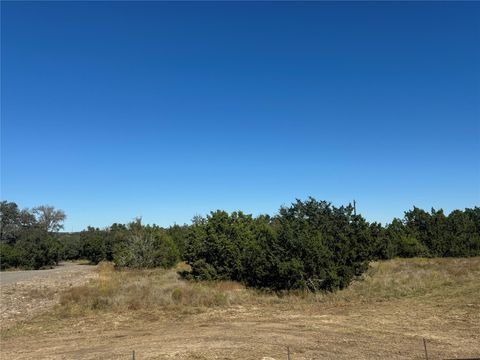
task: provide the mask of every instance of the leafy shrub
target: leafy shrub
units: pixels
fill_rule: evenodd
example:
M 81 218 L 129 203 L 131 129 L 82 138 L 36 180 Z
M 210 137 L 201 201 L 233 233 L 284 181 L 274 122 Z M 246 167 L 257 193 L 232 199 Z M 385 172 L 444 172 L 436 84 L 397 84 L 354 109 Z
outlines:
M 125 243 L 119 244 L 114 248 L 113 262 L 120 267 L 145 268 L 162 267 L 166 268 L 174 265 L 178 262 L 179 256 L 178 251 L 171 238 L 165 235 L 155 235 L 147 233 L 132 234 Z
M 424 245 L 418 240 L 412 236 L 403 236 L 399 239 L 398 246 L 398 250 L 397 256 L 407 258 L 415 257 L 419 257 L 428 256 L 428 250 L 425 245 Z
M 106 239 L 105 241 L 106 233 L 97 228 L 90 227 L 79 235 L 83 246 L 82 256 L 90 261 L 91 263 L 96 264 L 103 260 L 107 260 L 107 252 Z
M 78 259 L 82 257 L 82 242 L 80 237 L 80 233 L 65 233 L 63 234 L 59 234 L 56 236 L 61 244 L 62 248 L 62 259 L 67 260 L 73 260 Z
M 117 267 L 145 268 L 160 267 L 168 268 L 175 265 L 180 260 L 180 255 L 175 243 L 165 230 L 157 226 L 142 226 L 140 219 L 136 220 L 126 225 L 118 224 L 114 224 L 109 228 L 102 230 L 94 228 L 89 228 L 85 231 L 81 233 L 81 239 L 83 243 L 83 250 L 82 255 L 93 263 L 97 263 L 101 261 L 113 261 Z
M 39 232 L 32 233 L 16 242 L 15 246 L 16 252 L 18 255 L 18 266 L 27 269 L 38 269 L 51 267 L 58 264 L 61 259 L 61 245 L 57 238 L 49 236 L 42 236 L 42 231 L 37 231 Z
M 57 264 L 63 257 L 62 245 L 53 232 L 63 228 L 63 221 L 66 215 L 60 210 L 56 210 L 51 206 L 39 206 L 31 210 L 27 209 L 21 210 L 18 208 L 17 204 L 12 202 L 2 201 L 0 204 L 0 268 L 4 269 L 12 267 L 16 267 L 30 269 L 38 269 L 44 267 L 50 267 Z
M 255 218 L 241 212 L 228 213 L 219 209 L 206 217 L 195 216 L 190 226 L 175 225 L 166 229 L 154 225 L 143 226 L 139 218 L 128 224 L 114 224 L 104 230 L 90 227 L 78 234 L 55 233 L 63 227 L 64 213 L 49 206 L 20 210 L 17 204 L 5 201 L 0 202 L 0 269 L 15 267 L 34 269 L 53 266 L 63 259 L 85 258 L 96 264 L 102 261 L 114 261 L 118 267 L 148 268 L 173 266 L 182 258 L 192 266 L 191 278 L 211 280 L 228 280 L 239 281 L 249 286 L 277 290 L 288 289 L 333 290 L 347 286 L 353 278 L 364 273 L 369 260 L 422 256 L 441 257 L 480 256 L 480 208 L 455 210 L 446 216 L 442 209 L 427 211 L 415 207 L 405 213 L 403 219 L 395 219 L 386 226 L 376 223 L 369 224 L 362 216 L 356 214 L 352 206 L 333 207 L 330 203 L 309 198 L 305 201 L 298 200 L 289 207 L 282 207 L 276 216 L 261 215 Z
M 276 218 L 263 217 L 255 218 L 240 212 L 228 213 L 221 211 L 212 212 L 204 221 L 192 226 L 186 258 L 192 268 L 192 273 L 195 278 L 213 280 L 236 280 L 258 288 L 268 288 L 276 290 L 289 289 L 331 290 L 344 287 L 356 276 L 360 275 L 366 268 L 367 261 L 370 257 L 370 248 L 371 234 L 368 223 L 359 216 L 354 215 L 352 206 L 336 208 L 325 202 L 318 202 L 311 198 L 304 202 L 298 201 L 288 208 L 282 208 Z
M 203 259 L 201 259 L 196 261 L 196 262 L 192 264 L 192 270 L 191 275 L 192 275 L 194 279 L 211 281 L 214 280 L 218 279 L 219 275 L 218 277 L 217 271 L 214 266 L 208 263 Z
M 11 245 L 4 243 L 0 243 L 0 269 L 4 269 L 13 268 L 19 267 L 21 263 L 21 259 L 17 249 L 12 245 Z

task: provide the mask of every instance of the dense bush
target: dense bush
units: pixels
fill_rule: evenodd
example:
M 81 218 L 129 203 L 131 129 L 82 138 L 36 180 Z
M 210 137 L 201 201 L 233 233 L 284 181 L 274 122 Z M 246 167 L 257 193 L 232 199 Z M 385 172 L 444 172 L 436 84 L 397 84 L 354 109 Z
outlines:
M 1 269 L 19 267 L 20 265 L 20 260 L 21 260 L 18 248 L 15 247 L 6 243 L 0 243 L 0 259 Z
M 73 260 L 78 259 L 82 256 L 83 245 L 80 237 L 80 233 L 58 233 L 56 236 L 59 241 L 61 245 L 62 251 L 62 255 L 61 253 L 62 260 Z
M 114 248 L 113 259 L 114 263 L 120 267 L 145 268 L 162 267 L 167 268 L 176 264 L 179 260 L 179 254 L 175 244 L 171 238 L 165 234 L 146 231 L 142 231 L 141 233 L 131 234 L 125 242 L 117 244 Z
M 80 237 L 83 243 L 83 257 L 95 264 L 103 260 L 112 261 L 119 267 L 145 268 L 158 267 L 170 267 L 176 264 L 180 260 L 180 255 L 176 245 L 172 238 L 168 235 L 167 231 L 157 226 L 143 226 L 138 218 L 137 220 L 126 225 L 114 224 L 110 227 L 104 230 L 90 227 L 81 233 Z
M 426 246 L 419 241 L 416 237 L 405 235 L 407 236 L 401 236 L 398 240 L 397 251 L 396 255 L 400 257 L 408 258 L 415 257 L 421 257 L 428 256 L 429 252 Z
M 385 229 L 386 234 L 384 237 L 387 241 L 391 242 L 394 249 L 394 253 L 382 258 L 390 258 L 394 256 L 405 257 L 421 256 L 438 257 L 461 257 L 476 256 L 480 255 L 480 208 L 466 209 L 463 211 L 457 210 L 453 211 L 447 216 L 440 210 L 431 209 L 431 212 L 427 212 L 414 206 L 414 208 L 406 212 L 403 220 L 396 219 L 389 225 Z
M 107 242 L 106 240 L 107 236 L 106 231 L 101 230 L 97 228 L 89 227 L 88 226 L 87 230 L 81 232 L 80 235 L 81 243 L 83 244 L 82 257 L 88 260 L 94 264 L 96 264 L 101 261 L 106 260 L 111 261 L 112 259 L 109 255 L 107 258 Z
M 279 290 L 284 289 L 309 289 L 314 290 L 344 288 L 354 276 L 359 275 L 365 270 L 370 257 L 373 240 L 372 233 L 368 223 L 359 215 L 354 215 L 352 206 L 337 208 L 326 202 L 319 202 L 311 198 L 304 202 L 298 201 L 287 208 L 281 208 L 278 216 L 271 218 L 263 216 L 256 218 L 237 211 L 231 214 L 221 211 L 212 212 L 204 221 L 192 226 L 189 236 L 189 245 L 185 257 L 192 267 L 192 276 L 201 279 L 230 279 L 244 282 L 250 286 Z
M 55 237 L 45 234 L 41 231 L 33 231 L 23 235 L 13 244 L 1 243 L 0 247 L 1 269 L 15 267 L 30 269 L 38 269 L 57 265 L 62 258 L 61 244 Z
M 187 225 L 178 225 L 176 224 L 166 229 L 167 234 L 169 235 L 175 244 L 176 248 L 177 248 L 179 253 L 182 254 L 184 253 L 187 245 L 187 234 L 189 231 L 189 226 Z
M 480 212 L 478 207 L 461 211 L 456 210 L 446 217 L 442 210 L 429 213 L 417 208 L 406 212 L 403 220 L 395 219 L 387 227 L 377 223 L 369 224 L 362 216 L 356 215 L 352 206 L 333 207 L 330 203 L 309 198 L 306 202 L 298 200 L 289 207 L 282 207 L 276 217 L 261 216 L 256 218 L 239 212 L 227 213 L 223 211 L 213 212 L 205 218 L 196 218 L 188 232 L 184 258 L 192 267 L 191 278 L 213 280 L 227 279 L 241 281 L 250 286 L 277 290 L 288 289 L 332 290 L 345 287 L 356 276 L 360 275 L 366 268 L 369 260 L 399 257 L 440 256 L 480 256 Z
M 37 269 L 56 265 L 63 257 L 63 249 L 62 244 L 55 236 L 54 231 L 63 227 L 62 223 L 65 218 L 65 214 L 61 210 L 56 210 L 50 206 L 40 206 L 30 210 L 26 209 L 20 210 L 16 204 L 11 202 L 3 201 L 0 204 L 0 268 L 3 269 L 14 267 L 29 269 Z
M 252 287 L 278 290 L 289 289 L 332 290 L 346 287 L 353 278 L 362 274 L 370 260 L 410 257 L 480 256 L 480 208 L 456 210 L 447 215 L 441 210 L 432 209 L 428 212 L 415 207 L 405 213 L 403 219 L 394 219 L 390 224 L 368 223 L 351 205 L 336 207 L 327 202 L 310 198 L 305 201 L 298 200 L 289 207 L 282 207 L 275 217 L 264 215 L 256 217 L 239 212 L 228 213 L 220 210 L 211 213 L 207 217 L 195 216 L 191 225 L 175 225 L 166 229 L 153 225 L 143 225 L 139 219 L 127 224 L 114 224 L 105 229 L 89 227 L 80 233 L 58 233 L 66 214 L 49 206 L 42 206 L 29 210 L 19 210 L 15 203 L 1 202 L 0 268 L 16 267 L 34 269 L 52 266 L 64 259 L 84 258 L 95 264 L 103 260 L 112 261 L 119 267 L 144 268 L 174 266 L 181 258 L 191 265 L 189 277 L 206 280 L 235 280 Z

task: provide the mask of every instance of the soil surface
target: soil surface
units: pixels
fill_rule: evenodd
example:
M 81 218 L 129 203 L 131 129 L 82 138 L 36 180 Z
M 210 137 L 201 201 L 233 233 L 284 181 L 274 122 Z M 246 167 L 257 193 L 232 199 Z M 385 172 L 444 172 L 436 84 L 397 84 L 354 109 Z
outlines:
M 0 272 L 0 329 L 7 328 L 20 321 L 29 319 L 47 310 L 57 303 L 59 295 L 61 292 L 70 287 L 80 285 L 97 276 L 94 266 L 65 262 L 53 269 L 43 270 L 16 271 Z
M 34 270 L 14 271 L 0 272 L 0 282 L 1 286 L 24 281 L 32 280 L 36 280 L 44 278 L 55 279 L 62 278 L 66 275 L 70 277 L 78 275 L 82 276 L 86 270 L 89 271 L 93 269 L 93 267 L 85 265 L 80 265 L 76 263 L 64 262 L 57 267 L 52 269 L 42 270 Z
M 365 304 L 359 307 L 323 306 L 301 309 L 282 307 L 269 308 L 240 306 L 226 309 L 211 309 L 198 314 L 180 315 L 176 317 L 163 313 L 107 314 L 85 317 L 77 320 L 67 319 L 48 324 L 44 320 L 22 329 L 22 333 L 9 338 L 3 343 L 2 352 L 5 358 L 26 359 L 130 359 L 135 349 L 136 359 L 244 359 L 255 360 L 287 359 L 287 345 L 290 351 L 292 360 L 321 359 L 425 359 L 423 337 L 427 342 L 429 359 L 471 358 L 480 356 L 479 325 L 466 320 L 465 309 L 440 315 L 432 313 L 430 305 L 418 304 L 414 307 L 407 299 L 383 304 Z
M 287 359 L 288 349 L 291 360 L 310 359 L 425 359 L 424 338 L 426 342 L 429 359 L 480 358 L 480 303 L 479 258 L 469 259 L 425 260 L 394 260 L 383 263 L 390 271 L 382 273 L 379 269 L 372 277 L 372 287 L 366 279 L 359 285 L 359 289 L 352 288 L 344 290 L 357 296 L 348 301 L 340 297 L 332 302 L 309 303 L 296 296 L 287 302 L 255 303 L 255 297 L 243 304 L 206 308 L 181 307 L 166 309 L 156 305 L 144 310 L 133 307 L 114 311 L 90 311 L 80 316 L 62 316 L 54 311 L 44 312 L 57 301 L 59 291 L 97 276 L 99 282 L 93 281 L 92 285 L 102 286 L 102 275 L 87 266 L 65 266 L 49 272 L 34 272 L 25 279 L 2 286 L 2 326 L 5 320 L 19 323 L 2 330 L 0 359 L 132 359 L 133 350 L 137 360 L 150 359 L 239 359 L 258 360 Z M 405 286 L 413 286 L 405 295 L 378 297 L 378 292 L 406 290 Z M 141 275 L 128 283 L 133 288 L 145 279 Z M 398 270 L 398 263 L 409 264 L 405 270 Z M 25 321 L 20 321 L 42 311 L 45 313 Z M 424 279 L 439 283 L 430 288 Z M 126 294 L 116 294 L 119 303 Z M 372 289 L 372 294 L 365 293 L 365 289 Z M 405 283 L 398 280 L 407 275 Z M 165 279 L 173 278 L 167 272 Z M 146 296 L 139 291 L 139 298 Z M 165 280 L 163 287 L 170 284 Z

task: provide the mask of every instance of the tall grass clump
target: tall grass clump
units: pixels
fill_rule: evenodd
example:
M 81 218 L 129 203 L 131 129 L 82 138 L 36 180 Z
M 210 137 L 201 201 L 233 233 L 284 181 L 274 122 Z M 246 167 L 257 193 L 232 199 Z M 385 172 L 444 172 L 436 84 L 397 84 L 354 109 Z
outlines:
M 257 305 L 299 307 L 315 305 L 339 305 L 347 303 L 361 303 L 380 302 L 408 298 L 420 298 L 424 301 L 445 301 L 453 296 L 454 299 L 463 298 L 465 302 L 480 305 L 478 294 L 480 290 L 480 257 L 466 259 L 425 259 L 421 258 L 401 259 L 373 262 L 363 276 L 353 281 L 349 287 L 335 292 L 303 290 L 284 290 L 275 292 L 270 290 L 258 290 L 246 287 L 241 282 L 227 281 L 186 281 L 178 274 L 187 270 L 188 266 L 183 263 L 173 269 L 130 269 L 122 270 L 116 269 L 112 263 L 99 263 L 98 277 L 86 285 L 71 288 L 62 295 L 58 309 L 59 313 L 65 316 L 73 316 L 93 312 L 167 311 L 172 310 L 177 314 L 184 311 L 235 306 Z
M 61 295 L 59 310 L 62 315 L 74 315 L 94 311 L 163 310 L 183 308 L 199 308 L 218 307 L 241 303 L 245 302 L 245 297 L 250 295 L 243 285 L 234 283 L 227 283 L 223 285 L 212 282 L 190 282 L 183 279 L 178 273 L 182 269 L 186 268 L 181 265 L 173 269 L 115 269 L 114 263 L 103 262 L 98 265 L 98 277 L 88 284 L 72 288 Z

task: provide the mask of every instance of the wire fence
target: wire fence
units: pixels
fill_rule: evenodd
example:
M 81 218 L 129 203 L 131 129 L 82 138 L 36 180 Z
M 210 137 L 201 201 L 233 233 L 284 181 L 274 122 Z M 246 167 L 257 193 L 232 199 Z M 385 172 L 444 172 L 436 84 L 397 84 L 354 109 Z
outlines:
M 256 343 L 264 345 L 269 345 L 274 346 L 280 348 L 280 347 L 285 348 L 283 352 L 278 351 L 275 356 L 281 356 L 282 359 L 294 360 L 294 354 L 290 346 L 276 343 L 269 343 L 257 341 L 249 341 L 252 343 Z M 478 357 L 462 358 L 441 358 L 441 360 L 480 360 L 480 354 Z M 424 356 L 426 360 L 429 360 L 428 348 L 427 347 L 427 340 L 423 337 L 423 342 Z M 132 360 L 141 360 L 137 356 L 135 350 L 133 350 L 132 355 Z M 274 360 L 274 358 L 269 357 L 268 359 Z M 317 358 L 320 359 L 322 358 Z

